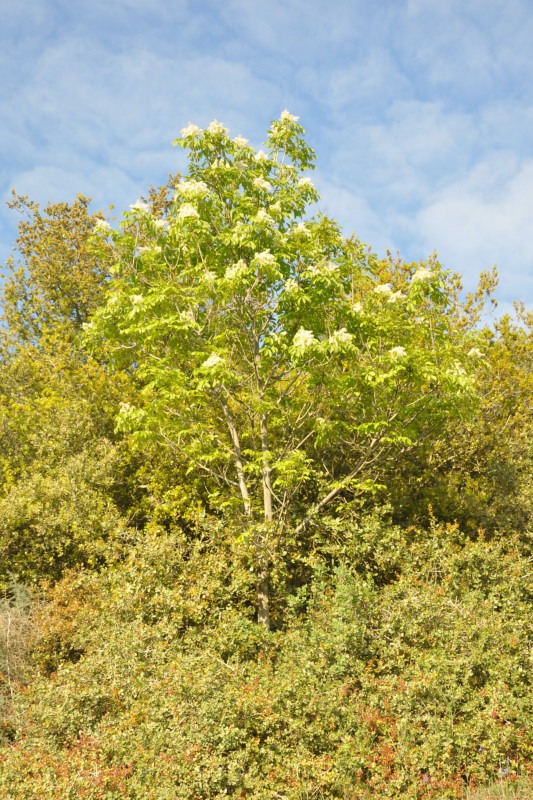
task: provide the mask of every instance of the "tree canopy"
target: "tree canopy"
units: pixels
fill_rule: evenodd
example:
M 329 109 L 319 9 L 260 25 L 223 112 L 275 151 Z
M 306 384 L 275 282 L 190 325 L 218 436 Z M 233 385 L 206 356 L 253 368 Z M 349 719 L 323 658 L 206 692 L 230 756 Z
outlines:
M 437 437 L 445 420 L 467 414 L 475 394 L 473 377 L 484 357 L 476 331 L 458 328 L 459 307 L 452 277 L 434 260 L 385 279 L 383 264 L 355 239 L 345 239 L 333 219 L 308 212 L 319 196 L 306 172 L 315 162 L 296 117 L 285 111 L 270 127 L 264 150 L 256 151 L 243 137 L 230 138 L 224 126 L 215 121 L 205 131 L 189 125 L 175 143 L 188 150 L 189 174 L 178 182 L 165 214 L 157 216 L 146 202 L 134 203 L 118 231 L 99 222 L 95 234 L 106 249 L 111 244 L 115 258 L 105 301 L 87 326 L 88 342 L 101 343 L 112 363 L 131 367 L 142 387 L 139 405 L 121 404 L 119 429 L 154 437 L 184 458 L 190 470 L 202 470 L 213 505 L 240 507 L 246 534 L 253 531 L 257 548 L 259 617 L 268 625 L 268 568 L 288 527 L 300 531 L 322 508 L 378 486 L 389 462 L 421 444 L 428 435 Z

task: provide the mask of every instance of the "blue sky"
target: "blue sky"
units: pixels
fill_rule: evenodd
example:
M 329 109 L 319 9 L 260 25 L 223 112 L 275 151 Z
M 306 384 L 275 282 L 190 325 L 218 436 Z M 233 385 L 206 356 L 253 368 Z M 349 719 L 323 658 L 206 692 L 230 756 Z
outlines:
M 388 247 L 410 260 L 424 259 L 436 249 L 444 265 L 463 274 L 467 288 L 472 288 L 480 270 L 498 264 L 500 311 L 508 311 L 513 300 L 533 301 L 533 1 L 521 0 L 213 0 L 0 0 L 0 112 L 0 200 L 9 199 L 11 187 L 40 201 L 72 199 L 78 192 L 93 197 L 95 208 L 123 210 L 153 184 L 164 183 L 168 173 L 184 167 L 184 155 L 169 145 L 189 121 L 205 127 L 214 117 L 259 146 L 271 119 L 286 108 L 299 116 L 319 160 L 314 180 L 322 195 L 321 207 L 381 254 Z M 15 239 L 16 218 L 3 204 L 0 213 L 0 260 L 4 261 Z

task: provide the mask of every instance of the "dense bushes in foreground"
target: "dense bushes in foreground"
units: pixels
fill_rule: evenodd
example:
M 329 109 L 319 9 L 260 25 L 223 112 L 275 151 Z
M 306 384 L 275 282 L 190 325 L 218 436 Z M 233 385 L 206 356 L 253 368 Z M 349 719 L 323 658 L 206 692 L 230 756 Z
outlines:
M 270 633 L 255 624 L 245 606 L 233 603 L 235 583 L 210 546 L 187 548 L 182 535 L 160 533 L 140 537 L 125 561 L 99 576 L 86 572 L 70 574 L 52 590 L 52 609 L 36 657 L 41 673 L 17 700 L 13 712 L 13 741 L 1 750 L 0 772 L 3 797 L 21 800 L 75 798 L 232 798 L 376 797 L 417 798 L 461 797 L 466 786 L 496 779 L 502 772 L 527 773 L 533 763 L 533 709 L 531 643 L 531 564 L 512 543 L 467 539 L 453 526 L 405 532 L 376 517 L 351 528 L 348 551 L 332 573 L 317 558 L 312 582 L 287 611 L 279 630 Z M 382 583 L 392 567 L 395 577 Z

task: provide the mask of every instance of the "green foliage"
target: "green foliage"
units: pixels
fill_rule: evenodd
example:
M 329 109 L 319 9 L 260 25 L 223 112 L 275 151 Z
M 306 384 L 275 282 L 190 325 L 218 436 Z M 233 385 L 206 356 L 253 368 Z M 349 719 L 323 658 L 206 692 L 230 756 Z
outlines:
M 0 333 L 0 586 L 18 580 L 30 585 L 42 578 L 58 578 L 65 568 L 81 563 L 101 564 L 106 543 L 124 524 L 124 486 L 127 479 L 129 457 L 114 433 L 114 413 L 119 402 L 132 391 L 125 375 L 111 374 L 79 348 L 77 339 L 81 325 L 100 300 L 107 269 L 102 252 L 97 259 L 88 238 L 98 217 L 88 212 L 88 201 L 80 197 L 72 206 L 65 204 L 50 205 L 42 213 L 37 204 L 19 198 L 12 204 L 27 216 L 21 223 L 16 247 L 22 260 L 18 266 L 11 260 L 3 288 L 3 326 Z
M 215 122 L 204 131 L 190 124 L 176 143 L 188 150 L 189 174 L 149 193 L 149 203 L 136 202 L 115 230 L 82 199 L 45 208 L 20 197 L 11 204 L 24 215 L 17 244 L 21 263 L 8 262 L 0 334 L 0 587 L 0 795 L 7 800 L 253 798 L 368 800 L 490 797 L 524 784 L 533 767 L 533 645 L 531 558 L 531 316 L 520 306 L 490 331 L 479 327 L 484 302 L 496 283 L 496 272 L 482 274 L 478 291 L 461 302 L 460 278 L 445 271 L 435 257 L 420 265 L 375 256 L 357 239 L 344 240 L 335 221 L 310 211 L 318 196 L 305 172 L 315 161 L 297 119 L 285 111 L 270 127 L 264 153 Z
M 518 304 L 514 318 L 507 315 L 498 320 L 493 331 L 483 330 L 485 361 L 481 366 L 478 376 L 480 402 L 476 416 L 458 426 L 450 421 L 447 435 L 431 442 L 431 450 L 413 462 L 400 464 L 400 474 L 390 481 L 391 495 L 398 519 L 404 521 L 426 519 L 429 504 L 439 519 L 458 520 L 464 529 L 474 533 L 480 528 L 492 535 L 508 535 L 519 531 L 524 545 L 531 553 L 533 424 L 531 400 L 533 393 L 533 316 Z
M 279 543 L 305 528 L 324 507 L 380 488 L 389 466 L 430 437 L 435 440 L 447 420 L 469 415 L 475 396 L 473 375 L 483 353 L 473 347 L 478 337 L 457 321 L 468 312 L 458 301 L 454 280 L 437 262 L 391 267 L 372 256 L 358 240 L 342 238 L 338 224 L 322 214 L 310 217 L 309 208 L 319 197 L 305 171 L 315 162 L 297 119 L 285 111 L 270 127 L 265 151 L 255 151 L 241 136 L 231 140 L 225 127 L 215 121 L 205 131 L 189 125 L 175 143 L 189 151 L 188 178 L 179 182 L 163 216 L 141 200 L 132 206 L 118 231 L 100 225 L 95 233 L 95 247 L 112 247 L 115 258 L 105 303 L 86 326 L 87 345 L 116 365 L 129 367 L 142 389 L 139 403 L 122 402 L 117 429 L 134 433 L 139 443 L 154 439 L 170 449 L 192 471 L 203 474 L 211 508 L 232 509 L 256 542 L 259 617 L 269 626 L 269 582 Z
M 128 558 L 100 575 L 75 574 L 56 585 L 51 598 L 56 611 L 49 616 L 36 657 L 43 673 L 17 701 L 19 725 L 15 742 L 1 751 L 0 780 L 6 796 L 62 798 L 84 793 L 91 798 L 268 797 L 339 797 L 441 798 L 462 796 L 466 783 L 487 782 L 505 768 L 516 774 L 532 764 L 532 663 L 528 655 L 532 632 L 530 609 L 532 589 L 529 564 L 513 547 L 468 540 L 455 526 L 405 532 L 374 516 L 353 529 L 347 554 L 332 574 L 318 563 L 304 603 L 293 603 L 285 629 L 270 634 L 250 620 L 253 592 L 244 563 L 231 569 L 232 536 L 205 520 L 199 542 L 188 545 L 182 534 L 147 533 L 132 544 Z M 372 541 L 402 543 L 401 553 L 386 545 L 371 563 Z

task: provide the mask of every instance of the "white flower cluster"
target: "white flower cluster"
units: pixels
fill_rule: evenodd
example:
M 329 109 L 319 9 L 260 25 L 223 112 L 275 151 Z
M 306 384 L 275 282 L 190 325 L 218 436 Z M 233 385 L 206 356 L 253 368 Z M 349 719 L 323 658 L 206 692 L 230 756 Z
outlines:
M 297 235 L 301 234 L 306 236 L 310 236 L 310 232 L 305 223 L 301 222 L 290 228 L 288 233 L 291 235 Z
M 180 131 L 183 138 L 194 137 L 201 133 L 201 129 L 195 124 L 190 123 Z
M 247 146 L 249 142 L 249 140 L 242 136 L 239 135 L 234 138 L 234 142 L 237 146 L 242 147 Z
M 482 352 L 479 348 L 475 347 L 474 346 L 467 354 L 467 356 L 471 358 L 480 358 L 484 357 Z
M 419 282 L 426 282 L 430 281 L 433 277 L 433 272 L 426 268 L 421 268 L 414 273 L 411 279 L 412 283 Z
M 358 301 L 357 301 L 352 304 L 352 311 L 359 314 L 363 312 L 363 308 L 362 304 Z
M 190 309 L 180 312 L 179 316 L 181 321 L 187 325 L 194 325 L 196 321 L 195 319 L 194 312 Z
M 129 208 L 133 211 L 138 211 L 144 213 L 149 213 L 150 209 L 148 205 L 139 199 L 135 203 L 130 205 Z
M 459 379 L 459 381 L 464 378 L 465 378 L 467 374 L 465 368 L 458 362 L 454 362 L 453 366 L 446 370 L 446 374 L 453 379 Z
M 217 354 L 213 352 L 203 363 L 201 368 L 212 368 L 217 366 L 222 363 L 223 363 L 223 359 Z
M 256 153 L 254 157 L 254 160 L 258 162 L 264 161 L 268 159 L 267 155 L 264 151 L 260 149 Z
M 310 275 L 314 276 L 318 276 L 323 275 L 326 273 L 334 273 L 337 269 L 337 265 L 331 262 L 326 261 L 322 261 L 315 265 L 311 265 L 307 271 Z
M 285 292 L 291 292 L 295 291 L 299 289 L 299 285 L 297 281 L 291 278 L 290 278 L 285 281 L 284 288 Z
M 394 359 L 406 358 L 407 352 L 403 346 L 397 346 L 388 351 L 389 356 Z
M 186 180 L 177 185 L 174 197 L 181 196 L 188 199 L 200 198 L 208 194 L 209 190 L 208 186 L 202 181 L 190 180 Z
M 303 328 L 300 328 L 293 338 L 293 346 L 298 349 L 306 349 L 317 343 L 317 341 L 312 332 Z
M 254 179 L 253 183 L 254 187 L 261 190 L 268 191 L 271 189 L 271 184 L 263 177 L 261 176 Z
M 197 210 L 193 205 L 189 203 L 184 203 L 179 209 L 177 213 L 177 219 L 195 218 L 199 218 L 199 214 Z
M 158 219 L 154 221 L 154 226 L 159 229 L 162 230 L 167 228 L 168 226 L 168 221 L 163 219 Z
M 298 186 L 301 188 L 314 188 L 314 185 L 311 179 L 307 177 L 301 177 L 298 182 Z
M 274 221 L 265 209 L 260 209 L 255 216 L 255 221 L 261 223 L 268 225 L 273 225 Z
M 389 298 L 392 293 L 392 288 L 387 284 L 380 284 L 374 287 L 374 292 L 377 294 L 381 294 L 389 296 Z
M 225 169 L 229 169 L 231 165 L 223 160 L 218 158 L 216 158 L 212 163 L 210 166 L 210 169 L 219 169 L 223 170 Z
M 254 256 L 254 263 L 258 266 L 269 266 L 276 263 L 275 257 L 268 249 L 259 253 Z
M 209 124 L 208 129 L 209 132 L 215 134 L 228 134 L 228 129 L 221 123 L 220 123 L 215 119 Z
M 94 233 L 108 233 L 111 229 L 111 227 L 107 221 L 100 219 L 98 219 L 95 224 L 93 230 Z
M 280 116 L 280 120 L 284 122 L 298 122 L 299 118 L 300 117 L 290 114 L 290 112 L 286 109 L 284 110 L 283 110 Z
M 333 333 L 329 338 L 329 343 L 335 346 L 339 346 L 346 345 L 352 343 L 353 337 L 344 327 Z
M 391 292 L 388 301 L 390 303 L 395 303 L 400 300 L 404 299 L 405 295 L 400 291 L 399 290 L 395 292 Z
M 150 245 L 148 246 L 143 246 L 139 247 L 137 251 L 139 255 L 151 253 L 160 253 L 163 251 L 159 245 Z
M 246 262 L 241 258 L 237 263 L 227 268 L 225 274 L 225 278 L 231 280 L 239 277 L 247 270 L 247 266 Z

